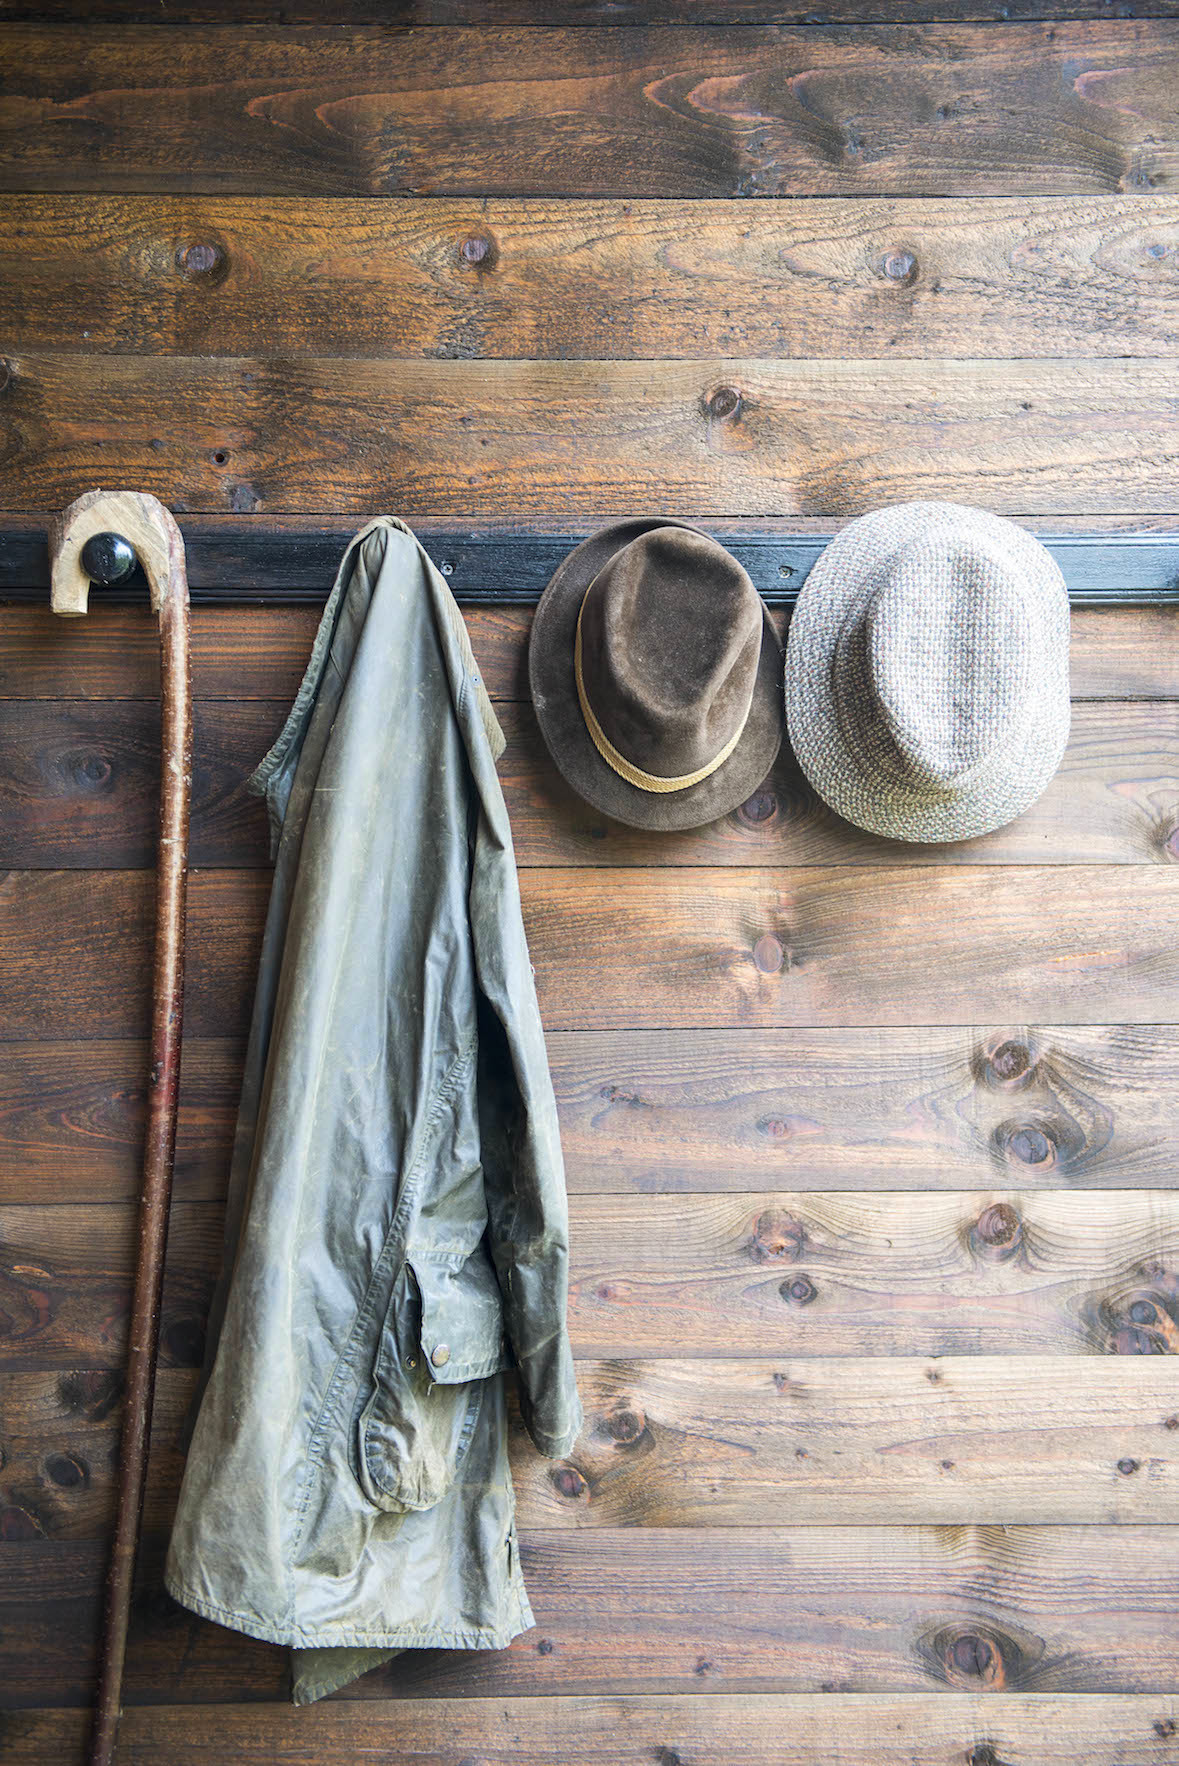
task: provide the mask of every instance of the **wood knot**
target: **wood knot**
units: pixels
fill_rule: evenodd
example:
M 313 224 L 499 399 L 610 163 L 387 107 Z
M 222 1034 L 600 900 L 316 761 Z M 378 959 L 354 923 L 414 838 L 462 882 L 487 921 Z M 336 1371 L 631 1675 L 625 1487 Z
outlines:
M 647 1423 L 645 1415 L 641 1409 L 622 1403 L 615 1406 L 603 1419 L 604 1430 L 617 1446 L 629 1446 L 639 1441 L 646 1431 Z
M 1007 1262 L 1021 1250 L 1023 1239 L 1023 1224 L 1017 1211 L 1008 1203 L 996 1203 L 985 1208 L 971 1228 L 968 1236 L 970 1251 L 984 1261 Z
M 87 1462 L 72 1455 L 64 1453 L 55 1453 L 48 1456 L 45 1462 L 45 1472 L 49 1479 L 60 1488 L 73 1489 L 86 1486 L 89 1482 L 90 1472 Z
M 588 1482 L 577 1467 L 569 1463 L 560 1463 L 550 1471 L 550 1479 L 559 1496 L 568 1501 L 578 1501 L 588 1496 L 589 1492 Z
M 1024 1041 L 1014 1037 L 1006 1037 L 982 1050 L 982 1076 L 987 1084 L 996 1089 L 1012 1088 L 1022 1089 L 1021 1082 L 1026 1081 L 1035 1064 L 1032 1051 Z
M 811 1304 L 817 1297 L 817 1290 L 809 1277 L 805 1275 L 798 1275 L 783 1282 L 778 1290 L 782 1299 L 789 1304 L 801 1307 Z
M 488 235 L 471 235 L 464 239 L 459 248 L 459 255 L 462 262 L 471 267 L 491 268 L 496 256 L 495 241 Z
M 183 275 L 194 281 L 222 281 L 228 268 L 227 254 L 222 246 L 214 241 L 195 241 L 181 246 L 176 253 L 176 265 Z
M 765 934 L 756 941 L 753 950 L 753 962 L 760 973 L 773 974 L 781 970 L 784 959 L 784 952 L 780 941 L 771 934 Z
M 740 392 L 732 386 L 726 385 L 718 388 L 709 396 L 706 405 L 706 413 L 711 419 L 736 421 L 739 417 L 742 409 L 742 398 Z
M 26 1541 L 45 1537 L 45 1530 L 38 1518 L 31 1511 L 16 1505 L 0 1506 L 0 1542 L 6 1543 Z
M 204 1358 L 205 1332 L 203 1321 L 195 1316 L 182 1315 L 165 1321 L 160 1338 L 166 1364 L 176 1367 L 201 1367 Z
M 801 1255 L 806 1241 L 805 1227 L 791 1214 L 768 1209 L 755 1221 L 749 1247 L 751 1255 L 759 1262 L 780 1261 L 796 1262 Z
M 1008 1673 L 1003 1650 L 997 1638 L 983 1628 L 961 1629 L 955 1627 L 939 1635 L 935 1642 L 935 1651 L 946 1679 L 950 1684 L 977 1690 L 980 1685 L 999 1690 L 1008 1683 Z
M 1051 1168 L 1056 1162 L 1056 1145 L 1052 1136 L 1043 1128 L 1034 1124 L 1022 1124 L 1010 1128 L 1006 1135 L 1006 1149 L 1009 1156 L 1024 1166 L 1045 1169 Z
M 1158 1289 L 1140 1289 L 1118 1300 L 1106 1300 L 1099 1310 L 1108 1333 L 1110 1349 L 1117 1354 L 1169 1354 L 1179 1352 L 1179 1309 Z
M 777 797 L 772 790 L 762 787 L 742 803 L 735 812 L 738 821 L 752 828 L 763 828 L 775 818 L 779 807 Z
M 102 1422 L 121 1401 L 124 1387 L 124 1374 L 118 1370 L 88 1370 L 63 1374 L 58 1382 L 57 1390 L 59 1402 L 68 1414 L 80 1416 L 91 1422 Z
M 1117 1462 L 1117 1472 L 1124 1477 L 1130 1477 L 1140 1469 L 1140 1462 L 1130 1457 L 1124 1457 Z
M 0 392 L 6 389 L 12 377 L 12 368 L 11 364 L 7 358 L 0 357 Z
M 541 1638 L 537 1644 L 537 1651 L 542 1655 L 550 1655 L 554 1652 L 555 1646 L 552 1640 L 547 1638 Z
M 912 286 L 917 279 L 919 271 L 916 257 L 908 250 L 896 250 L 887 254 L 882 265 L 883 274 L 887 279 L 904 286 Z

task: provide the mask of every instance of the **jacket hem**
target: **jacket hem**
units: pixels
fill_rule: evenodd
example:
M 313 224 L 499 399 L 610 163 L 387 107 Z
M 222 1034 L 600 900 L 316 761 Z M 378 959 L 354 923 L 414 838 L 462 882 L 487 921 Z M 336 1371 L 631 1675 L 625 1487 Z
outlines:
M 297 1648 L 364 1647 L 387 1648 L 392 1651 L 415 1648 L 505 1649 L 514 1637 L 536 1624 L 526 1604 L 522 1611 L 528 1622 L 517 1627 L 491 1627 L 404 1626 L 372 1631 L 343 1627 L 319 1630 L 272 1624 L 253 1614 L 243 1614 L 204 1599 L 167 1574 L 164 1578 L 166 1590 L 177 1602 L 202 1617 L 265 1642 Z

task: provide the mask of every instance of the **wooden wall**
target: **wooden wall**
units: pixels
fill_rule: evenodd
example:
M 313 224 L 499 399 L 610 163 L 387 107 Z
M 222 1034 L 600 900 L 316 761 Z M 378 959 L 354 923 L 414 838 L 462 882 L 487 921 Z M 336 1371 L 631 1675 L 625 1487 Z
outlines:
M 575 1256 L 571 1317 L 588 1425 L 569 1461 L 551 1466 L 515 1440 L 525 1566 L 539 1624 L 505 1652 L 408 1654 L 313 1711 L 285 1706 L 285 1654 L 189 1616 L 161 1594 L 158 1563 L 182 1466 L 176 1430 L 198 1366 L 267 876 L 262 821 L 240 782 L 283 718 L 311 641 L 315 609 L 241 606 L 194 614 L 197 762 L 183 1104 L 152 1463 L 121 1757 L 140 1766 L 409 1761 L 446 1766 L 1175 1766 L 1179 1751 L 1179 1081 L 1179 635 L 1168 611 L 1086 611 L 1074 615 L 1074 732 L 1061 774 L 1027 817 L 983 841 L 930 851 L 851 831 L 816 802 L 787 754 L 750 803 L 710 829 L 651 838 L 609 824 L 565 790 L 539 742 L 525 687 L 526 609 L 473 612 L 472 638 L 510 740 L 502 766 L 568 1158 Z M 835 0 L 833 5 L 392 4 L 309 4 L 0 4 L 0 507 L 48 512 L 98 482 L 243 521 L 299 511 L 583 528 L 623 512 L 830 523 L 908 495 L 956 496 L 1048 527 L 1179 528 L 1179 25 L 1167 0 L 1112 9 L 1102 0 Z M 33 607 L 0 608 L 0 1750 L 16 1766 L 79 1758 L 112 1496 L 143 1098 L 157 711 L 153 629 L 147 613 L 96 607 L 68 628 Z

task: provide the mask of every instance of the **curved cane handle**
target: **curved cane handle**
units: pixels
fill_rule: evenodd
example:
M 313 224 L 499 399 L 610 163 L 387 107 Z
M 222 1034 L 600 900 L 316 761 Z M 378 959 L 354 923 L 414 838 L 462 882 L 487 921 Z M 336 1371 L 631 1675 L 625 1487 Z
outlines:
M 90 579 L 82 563 L 82 549 L 91 538 L 106 531 L 123 536 L 135 551 L 147 577 L 153 612 L 160 613 L 167 598 L 179 592 L 187 593 L 184 544 L 178 526 L 166 506 L 150 494 L 125 491 L 108 492 L 96 489 L 77 498 L 54 522 L 50 531 L 51 575 L 51 609 L 66 618 L 87 614 Z

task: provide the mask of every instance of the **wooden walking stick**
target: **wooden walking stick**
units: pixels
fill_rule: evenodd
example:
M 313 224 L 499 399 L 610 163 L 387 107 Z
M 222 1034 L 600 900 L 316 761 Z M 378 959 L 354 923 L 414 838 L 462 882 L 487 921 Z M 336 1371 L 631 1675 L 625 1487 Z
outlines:
M 156 899 L 156 921 L 147 1124 L 139 1221 L 139 1243 L 130 1323 L 116 1520 L 106 1591 L 98 1687 L 89 1756 L 90 1766 L 110 1766 L 114 1753 L 136 1549 L 147 1464 L 176 1129 L 182 1023 L 185 909 L 192 742 L 187 581 L 183 540 L 171 513 L 151 495 L 94 491 L 73 502 L 51 529 L 51 606 L 58 615 L 85 615 L 90 581 L 111 584 L 129 575 L 138 559 L 148 580 L 152 610 L 159 616 L 161 667 L 161 777 Z

